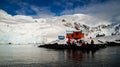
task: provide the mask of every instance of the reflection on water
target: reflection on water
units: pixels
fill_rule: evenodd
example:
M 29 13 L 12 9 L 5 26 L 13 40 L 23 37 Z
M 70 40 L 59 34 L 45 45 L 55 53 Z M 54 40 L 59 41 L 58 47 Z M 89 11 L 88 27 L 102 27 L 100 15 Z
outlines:
M 73 50 L 66 50 L 66 54 L 67 60 L 68 60 L 81 61 L 82 61 L 83 57 L 83 53 L 81 51 Z
M 119 67 L 120 61 L 117 59 L 120 59 L 120 47 L 110 47 L 96 51 L 88 51 L 72 50 L 57 50 L 49 49 L 39 48 L 35 46 L 31 45 L 0 45 L 0 65 L 13 65 L 13 66 L 17 64 L 20 66 L 21 65 L 27 64 L 28 66 L 29 67 L 29 65 L 32 65 L 37 67 L 39 66 L 44 67 L 48 66 L 55 67 L 72 67 L 76 66 L 79 67 L 77 66 L 88 67 L 107 67 L 105 66 L 109 67 L 113 67 L 113 66 L 117 67 L 117 66 Z
M 70 61 L 79 62 L 84 60 L 84 58 L 94 58 L 96 56 L 94 55 L 96 51 L 92 51 L 90 50 L 86 51 L 74 50 L 66 50 L 66 57 L 68 61 Z
M 97 52 L 93 50 L 91 51 L 87 51 L 88 58 L 91 54 L 92 58 L 96 57 L 95 56 L 95 52 Z

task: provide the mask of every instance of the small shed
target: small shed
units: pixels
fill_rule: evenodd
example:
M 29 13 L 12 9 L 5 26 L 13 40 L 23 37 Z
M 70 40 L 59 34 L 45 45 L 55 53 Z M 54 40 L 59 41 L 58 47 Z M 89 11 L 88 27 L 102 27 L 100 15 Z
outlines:
M 74 31 L 73 34 L 73 38 L 76 39 L 84 38 L 84 34 L 80 31 Z
M 76 39 L 80 39 L 85 37 L 83 33 L 81 32 L 83 31 L 74 31 L 71 33 L 66 33 L 66 38 L 71 38 Z
M 73 34 L 66 34 L 66 38 L 71 38 L 69 39 L 73 38 Z

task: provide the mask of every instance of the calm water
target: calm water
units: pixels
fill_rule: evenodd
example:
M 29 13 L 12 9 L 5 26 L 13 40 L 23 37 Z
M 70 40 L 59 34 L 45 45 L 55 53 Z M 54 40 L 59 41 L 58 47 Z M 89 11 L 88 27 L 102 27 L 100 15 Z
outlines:
M 39 48 L 37 46 L 27 45 L 0 45 L 0 67 L 24 67 L 22 66 L 29 67 L 120 67 L 120 47 L 108 47 L 104 49 L 101 49 L 95 52 L 86 52 L 74 50 L 55 50 L 51 49 Z

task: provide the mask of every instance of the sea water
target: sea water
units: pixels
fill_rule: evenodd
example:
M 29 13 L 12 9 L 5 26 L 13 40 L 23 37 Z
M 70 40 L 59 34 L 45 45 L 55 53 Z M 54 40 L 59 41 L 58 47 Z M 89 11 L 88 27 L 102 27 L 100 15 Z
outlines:
M 113 47 L 109 47 L 101 49 L 97 51 L 89 51 L 85 52 L 87 51 L 73 50 L 58 50 L 42 48 L 38 47 L 34 45 L 0 45 L 0 67 L 120 67 L 120 48 L 119 46 Z

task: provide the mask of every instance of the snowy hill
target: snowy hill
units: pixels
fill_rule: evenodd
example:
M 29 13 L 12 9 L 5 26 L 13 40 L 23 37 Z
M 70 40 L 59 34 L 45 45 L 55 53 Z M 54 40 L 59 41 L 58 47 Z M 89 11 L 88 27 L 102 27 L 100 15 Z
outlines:
M 95 38 L 97 36 L 106 36 L 119 35 L 120 33 L 120 24 L 110 24 L 112 23 L 105 20 L 100 19 L 89 15 L 82 14 L 66 15 L 57 17 L 41 18 L 35 19 L 29 16 L 18 15 L 12 16 L 5 12 L 6 11 L 0 10 L 0 43 L 10 43 L 8 42 L 15 43 L 41 43 L 45 42 L 47 43 L 58 39 L 58 35 L 64 35 L 65 37 L 66 31 L 67 30 L 82 30 L 85 35 L 86 38 L 92 37 Z

